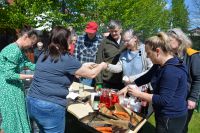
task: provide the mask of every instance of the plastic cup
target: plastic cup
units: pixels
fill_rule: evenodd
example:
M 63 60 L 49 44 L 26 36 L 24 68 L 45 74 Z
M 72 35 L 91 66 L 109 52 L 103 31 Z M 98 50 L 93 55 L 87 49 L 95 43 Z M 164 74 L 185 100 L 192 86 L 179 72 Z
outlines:
M 128 98 L 124 98 L 123 103 L 123 104 L 125 107 L 129 107 L 129 99 Z
M 135 112 L 140 113 L 141 111 L 141 103 L 139 102 L 130 102 L 130 109 Z

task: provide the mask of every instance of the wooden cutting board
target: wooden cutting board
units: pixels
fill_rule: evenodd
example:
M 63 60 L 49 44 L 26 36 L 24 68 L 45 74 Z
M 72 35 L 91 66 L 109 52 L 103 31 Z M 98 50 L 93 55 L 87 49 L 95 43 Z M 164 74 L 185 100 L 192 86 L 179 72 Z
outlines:
M 80 119 L 88 115 L 89 115 L 90 112 L 94 112 L 92 108 L 89 103 L 83 104 L 85 103 L 79 103 L 77 104 L 72 104 L 68 106 L 67 111 L 69 112 L 79 119 Z

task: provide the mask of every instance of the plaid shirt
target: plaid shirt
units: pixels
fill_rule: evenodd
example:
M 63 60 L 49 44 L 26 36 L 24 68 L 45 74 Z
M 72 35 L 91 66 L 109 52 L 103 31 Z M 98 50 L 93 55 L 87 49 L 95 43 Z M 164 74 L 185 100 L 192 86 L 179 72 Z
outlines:
M 78 59 L 81 63 L 90 62 L 95 62 L 96 60 L 96 55 L 98 50 L 98 46 L 99 46 L 102 39 L 101 36 L 96 35 L 92 40 L 89 39 L 86 33 L 85 35 L 79 36 L 77 42 L 75 46 L 74 57 Z

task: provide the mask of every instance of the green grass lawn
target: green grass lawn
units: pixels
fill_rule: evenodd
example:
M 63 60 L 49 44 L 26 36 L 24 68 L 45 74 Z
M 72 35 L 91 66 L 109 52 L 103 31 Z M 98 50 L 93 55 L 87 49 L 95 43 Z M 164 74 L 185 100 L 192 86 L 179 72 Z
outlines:
M 195 111 L 192 117 L 192 119 L 189 126 L 189 130 L 188 133 L 200 133 L 200 113 L 198 113 Z M 149 119 L 147 123 L 145 124 L 143 128 L 142 133 L 154 133 L 155 128 L 155 124 L 154 115 L 152 115 Z

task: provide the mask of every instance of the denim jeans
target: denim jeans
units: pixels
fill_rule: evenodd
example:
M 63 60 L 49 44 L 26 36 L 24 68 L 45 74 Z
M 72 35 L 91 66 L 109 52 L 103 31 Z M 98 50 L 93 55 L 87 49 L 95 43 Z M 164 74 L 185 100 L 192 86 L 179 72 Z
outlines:
M 28 96 L 27 97 L 27 104 L 29 116 L 31 120 L 35 121 L 40 131 L 40 133 L 64 133 L 65 129 L 65 107 L 62 106 L 54 103 L 42 100 Z
M 180 117 L 174 118 L 161 117 L 157 118 L 155 115 L 156 125 L 156 133 L 182 133 L 184 126 L 186 122 L 187 116 L 187 115 L 187 114 Z

